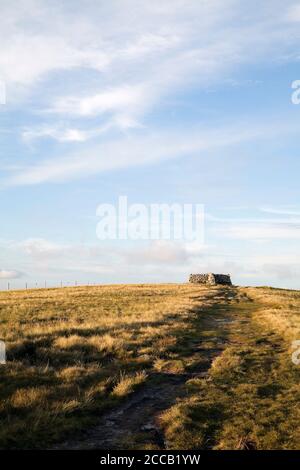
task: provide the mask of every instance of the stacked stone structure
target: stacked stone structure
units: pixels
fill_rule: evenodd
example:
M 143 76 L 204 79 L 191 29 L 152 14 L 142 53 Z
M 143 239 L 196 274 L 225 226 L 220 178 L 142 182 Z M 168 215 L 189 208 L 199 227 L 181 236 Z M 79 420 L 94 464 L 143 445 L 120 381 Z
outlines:
M 231 279 L 229 274 L 220 274 L 208 273 L 206 274 L 191 274 L 189 277 L 189 282 L 192 283 L 196 284 L 215 285 L 232 285 Z

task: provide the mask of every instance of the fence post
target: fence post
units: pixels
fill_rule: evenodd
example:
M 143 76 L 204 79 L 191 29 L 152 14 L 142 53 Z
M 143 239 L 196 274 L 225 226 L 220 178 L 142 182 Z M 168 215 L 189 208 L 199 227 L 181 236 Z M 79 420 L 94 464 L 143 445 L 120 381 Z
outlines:
M 6 364 L 6 347 L 4 341 L 0 340 L 0 364 Z

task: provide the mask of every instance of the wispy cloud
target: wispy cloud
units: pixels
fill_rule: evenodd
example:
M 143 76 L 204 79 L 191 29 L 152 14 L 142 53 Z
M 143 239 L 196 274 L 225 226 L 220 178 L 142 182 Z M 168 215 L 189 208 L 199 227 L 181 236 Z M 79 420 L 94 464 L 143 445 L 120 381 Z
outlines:
M 300 217 L 300 210 L 298 210 L 294 207 L 288 206 L 290 207 L 282 207 L 278 206 L 274 207 L 268 206 L 263 206 L 259 209 L 263 212 L 271 214 L 284 215 L 289 216 L 293 216 Z
M 165 160 L 179 158 L 185 158 L 197 154 L 199 158 L 205 157 L 205 153 L 236 146 L 240 144 L 262 140 L 269 141 L 281 131 L 281 135 L 292 135 L 299 132 L 299 124 L 293 121 L 265 123 L 257 118 L 255 122 L 249 120 L 217 127 L 204 127 L 194 126 L 192 130 L 184 128 L 174 131 L 158 129 L 140 129 L 139 133 L 118 135 L 113 138 L 98 139 L 91 145 L 82 146 L 80 151 L 75 149 L 67 154 L 54 156 L 16 171 L 12 170 L 6 179 L 1 181 L 3 186 L 31 185 L 52 182 L 62 182 L 85 177 L 108 171 L 158 163 Z M 81 142 L 103 135 L 111 124 L 107 124 L 103 127 L 78 132 L 73 129 L 74 133 L 65 135 L 61 129 L 40 129 L 42 133 L 55 135 L 62 140 L 68 137 L 75 140 L 81 138 Z M 23 138 L 34 138 L 34 131 L 28 130 Z
M 288 211 L 272 208 L 259 208 L 258 212 L 267 213 L 271 215 L 277 215 L 282 217 L 250 217 L 250 216 L 242 218 L 219 218 L 208 214 L 206 217 L 207 221 L 211 223 L 213 232 L 225 238 L 236 240 L 252 241 L 291 240 L 300 240 L 300 220 L 299 213 L 295 211 Z
M 133 107 L 140 103 L 142 96 L 142 90 L 137 86 L 121 86 L 123 87 L 112 89 L 108 89 L 100 93 L 91 96 L 81 97 L 67 97 L 59 98 L 48 111 L 52 113 L 65 114 L 84 116 L 92 116 L 110 112 L 120 113 L 130 107 Z
M 80 152 L 43 161 L 14 174 L 4 183 L 10 185 L 30 185 L 48 182 L 60 182 L 110 170 L 156 163 L 163 160 L 193 155 L 198 153 L 201 158 L 201 153 L 222 147 L 224 148 L 238 143 L 257 138 L 263 134 L 263 130 L 258 128 L 254 129 L 225 127 L 220 129 L 184 132 L 182 136 L 171 132 L 154 136 L 147 133 L 136 138 L 122 137 L 115 141 L 110 141 L 97 144 Z
M 259 221 L 255 224 L 245 221 L 244 223 L 240 223 L 232 224 L 227 227 L 222 229 L 222 233 L 224 233 L 224 236 L 230 238 L 234 239 L 247 240 L 285 240 L 291 239 L 298 240 L 300 239 L 300 221 L 296 224 L 286 222 L 278 224 Z
M 139 197 L 163 198 L 165 194 L 174 200 L 188 194 L 193 199 L 199 196 L 213 204 L 249 205 L 246 193 L 260 202 L 270 195 L 275 206 L 260 206 L 254 217 L 250 207 L 244 218 L 236 218 L 237 210 L 231 219 L 208 218 L 209 245 L 203 250 L 182 244 L 156 243 L 133 248 L 128 247 L 71 244 L 77 231 L 75 212 L 91 206 L 96 186 L 87 187 L 82 184 L 59 188 L 60 197 L 53 197 L 53 205 L 43 206 L 43 222 L 37 216 L 32 229 L 32 238 L 28 238 L 28 226 L 20 222 L 19 234 L 23 241 L 7 243 L 3 250 L 1 279 L 27 272 L 45 280 L 50 272 L 56 280 L 63 273 L 90 273 L 104 280 L 185 280 L 190 271 L 228 271 L 241 279 L 260 278 L 275 279 L 289 276 L 297 282 L 299 258 L 296 254 L 300 226 L 298 209 L 290 205 L 288 190 L 281 199 L 278 188 L 289 171 L 291 179 L 296 178 L 298 167 L 296 160 L 297 141 L 287 137 L 299 135 L 299 119 L 295 119 L 296 107 L 286 111 L 289 101 L 289 74 L 295 67 L 282 67 L 282 63 L 299 61 L 299 2 L 274 0 L 253 3 L 240 0 L 165 0 L 87 1 L 82 7 L 82 1 L 36 0 L 3 1 L 1 5 L 1 30 L 0 79 L 6 83 L 7 103 L 0 110 L 6 129 L 0 130 L 2 139 L 1 189 L 16 195 L 7 199 L 3 224 L 7 236 L 13 236 L 12 213 L 19 217 L 19 201 L 27 198 L 26 208 L 37 207 L 37 195 L 41 195 L 41 204 L 52 195 L 47 187 L 19 188 L 15 187 L 76 180 L 115 170 L 162 163 L 166 160 L 191 158 L 191 162 L 175 161 L 167 167 L 177 170 L 176 179 L 170 176 L 164 188 L 156 187 L 154 179 L 162 181 L 159 164 L 156 172 L 139 171 L 147 181 L 145 188 L 133 188 Z M 62 244 L 51 241 L 54 225 L 65 227 L 64 221 L 69 215 L 70 219 Z M 55 209 L 69 189 L 73 195 L 63 201 L 66 212 Z M 112 178 L 115 188 L 124 174 L 117 171 Z M 104 184 L 97 190 L 100 198 L 109 193 Z M 270 86 L 275 75 L 282 87 Z M 272 105 L 277 98 L 282 108 L 275 111 Z M 285 156 L 294 164 L 292 170 L 286 163 Z M 256 94 L 246 94 L 254 84 Z M 243 186 L 246 195 L 235 191 Z M 276 153 L 276 165 L 269 165 Z
M 28 127 L 23 129 L 22 133 L 22 137 L 25 142 L 30 143 L 38 139 L 53 139 L 59 142 L 85 142 L 107 132 L 114 127 L 114 122 L 109 122 L 104 125 L 94 128 L 84 129 L 65 127 L 64 124 L 58 125 L 47 125 Z
M 20 96 L 13 91 L 15 86 L 41 98 L 40 86 L 48 84 L 40 102 L 30 103 L 39 111 L 47 110 L 70 119 L 104 115 L 107 121 L 114 121 L 121 129 L 143 123 L 144 115 L 177 90 L 181 90 L 191 86 L 201 87 L 221 83 L 234 66 L 280 58 L 292 41 L 297 44 L 300 32 L 284 19 L 295 6 L 290 0 L 284 7 L 279 1 L 267 2 L 262 9 L 248 9 L 247 22 L 239 21 L 238 28 L 234 20 L 238 16 L 243 19 L 244 3 L 237 0 L 213 0 L 209 2 L 166 0 L 163 7 L 159 0 L 154 0 L 148 5 L 137 0 L 130 0 L 126 3 L 111 1 L 105 5 L 91 2 L 79 13 L 70 14 L 68 2 L 42 2 L 38 0 L 20 0 L 18 10 L 9 1 L 4 4 L 0 37 L 2 48 L 0 62 L 1 78 L 7 82 L 12 103 Z M 60 76 L 59 87 L 55 82 Z M 69 80 L 74 75 L 77 80 Z M 283 15 L 278 15 L 279 8 Z M 66 129 L 73 127 L 67 124 Z
M 186 281 L 190 272 L 218 271 L 231 273 L 234 282 L 255 282 L 259 284 L 263 278 L 268 278 L 268 284 L 292 282 L 296 282 L 300 274 L 300 256 L 296 254 L 287 248 L 280 253 L 273 253 L 271 248 L 253 252 L 246 252 L 243 248 L 238 252 L 232 253 L 226 246 L 220 251 L 220 244 L 208 246 L 199 246 L 181 241 L 154 241 L 144 242 L 133 248 L 112 242 L 107 245 L 96 244 L 86 245 L 70 244 L 66 245 L 43 239 L 29 239 L 22 242 L 9 242 L 15 251 L 31 273 L 31 278 L 55 279 L 57 284 L 61 278 L 70 280 L 70 275 L 79 280 L 83 278 L 98 279 L 107 282 L 112 280 L 122 282 L 125 276 L 133 282 L 153 281 L 157 282 Z M 3 270 L 0 279 L 16 279 L 22 275 L 20 270 L 16 271 Z

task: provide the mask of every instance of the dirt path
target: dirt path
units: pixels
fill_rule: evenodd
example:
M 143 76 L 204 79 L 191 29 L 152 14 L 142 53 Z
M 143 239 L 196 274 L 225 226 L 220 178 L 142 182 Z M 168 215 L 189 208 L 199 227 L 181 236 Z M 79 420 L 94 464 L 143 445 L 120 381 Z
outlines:
M 213 360 L 221 353 L 228 343 L 228 332 L 234 323 L 243 321 L 230 311 L 230 303 L 238 301 L 240 295 L 236 289 L 227 289 L 218 290 L 211 305 L 207 307 L 199 306 L 192 323 L 193 332 L 199 331 L 199 339 L 195 339 L 195 335 L 191 335 L 191 340 L 186 345 L 186 353 L 185 358 L 190 360 L 194 364 L 191 368 L 181 373 L 150 372 L 147 382 L 125 402 L 115 409 L 104 414 L 100 419 L 97 425 L 81 434 L 78 438 L 70 439 L 61 444 L 54 447 L 56 449 L 108 449 L 149 448 L 164 449 L 169 446 L 165 441 L 163 432 L 159 425 L 159 415 L 165 410 L 184 397 L 186 393 L 185 383 L 189 380 L 196 377 L 205 379 Z M 209 339 L 205 338 L 204 332 L 214 333 Z

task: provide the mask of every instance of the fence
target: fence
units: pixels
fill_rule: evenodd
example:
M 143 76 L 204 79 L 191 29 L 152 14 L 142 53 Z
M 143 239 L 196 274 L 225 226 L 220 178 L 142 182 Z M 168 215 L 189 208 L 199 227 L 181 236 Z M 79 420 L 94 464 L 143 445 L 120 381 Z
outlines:
M 9 282 L 5 285 L 0 286 L 0 291 L 11 291 L 20 290 L 41 289 L 50 289 L 70 287 L 75 287 L 94 286 L 99 283 L 93 282 L 89 282 L 80 283 L 77 281 L 61 281 L 57 283 L 53 282 L 44 281 L 42 282 L 25 282 L 23 286 L 17 285 L 19 286 L 14 286 L 12 282 Z

